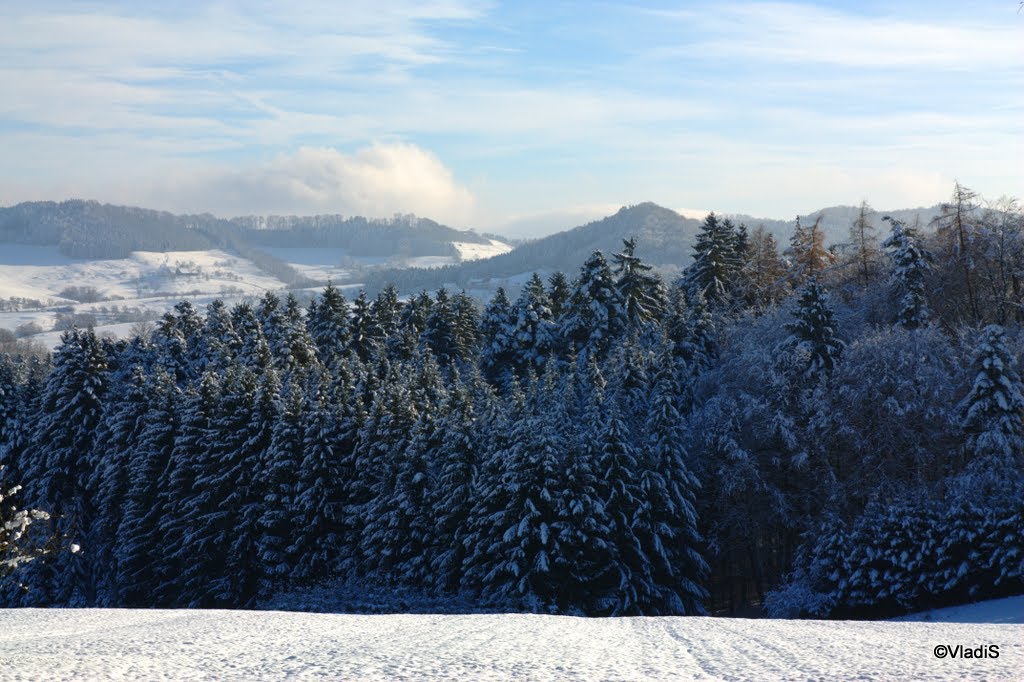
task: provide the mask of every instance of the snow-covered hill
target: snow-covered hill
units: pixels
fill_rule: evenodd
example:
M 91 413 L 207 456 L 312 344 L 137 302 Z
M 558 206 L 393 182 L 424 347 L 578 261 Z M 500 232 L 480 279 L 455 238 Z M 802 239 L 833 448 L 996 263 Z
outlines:
M 201 307 L 217 297 L 229 303 L 242 299 L 261 296 L 265 291 L 282 289 L 287 285 L 242 256 L 221 250 L 151 252 L 134 251 L 125 259 L 75 259 L 61 254 L 57 246 L 0 243 L 0 329 L 17 330 L 51 348 L 59 342 L 61 315 L 82 314 L 93 316 L 96 332 L 124 336 L 137 319 L 155 319 L 184 298 Z M 341 248 L 269 247 L 264 250 L 312 281 L 352 281 L 352 274 L 377 266 L 436 267 L 455 263 L 455 256 L 391 257 L 352 256 Z M 509 244 L 492 239 L 486 244 L 453 241 L 452 245 L 462 261 L 485 258 L 512 250 Z M 67 298 L 68 291 L 95 290 L 89 302 Z M 23 299 L 17 307 L 10 304 L 12 298 Z M 342 285 L 358 289 L 358 277 L 355 284 Z
M 779 621 L 714 618 L 626 618 L 604 619 L 522 615 L 353 615 L 236 611 L 115 610 L 26 610 L 0 610 L 0 680 L 73 679 L 208 679 L 231 680 L 278 679 L 286 677 L 373 680 L 413 679 L 480 680 L 508 679 L 725 680 L 897 680 L 1018 680 L 1024 665 L 1024 625 L 972 623 Z M 934 651 L 936 646 L 998 646 L 998 658 L 936 658 Z M 985 604 L 968 608 L 982 614 Z

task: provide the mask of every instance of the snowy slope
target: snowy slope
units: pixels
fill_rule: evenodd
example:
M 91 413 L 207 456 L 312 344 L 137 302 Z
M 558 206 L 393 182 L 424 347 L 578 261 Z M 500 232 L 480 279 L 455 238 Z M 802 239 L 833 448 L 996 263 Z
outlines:
M 1024 595 L 999 599 L 991 600 L 981 603 L 943 608 L 907 615 L 892 620 L 896 621 L 931 622 L 979 623 L 1024 624 Z
M 231 611 L 122 610 L 25 610 L 0 610 L 0 679 L 213 679 L 242 680 L 283 678 L 491 680 L 495 679 L 748 680 L 854 679 L 863 680 L 1018 679 L 1024 666 L 1024 625 L 886 622 L 773 621 L 714 618 L 634 618 L 600 619 L 521 615 L 351 615 Z M 968 660 L 937 659 L 932 653 L 936 644 L 999 645 L 1000 658 Z

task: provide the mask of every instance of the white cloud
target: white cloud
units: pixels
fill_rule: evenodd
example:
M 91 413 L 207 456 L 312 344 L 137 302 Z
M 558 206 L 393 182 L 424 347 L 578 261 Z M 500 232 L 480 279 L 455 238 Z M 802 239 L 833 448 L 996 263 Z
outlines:
M 710 37 L 683 47 L 666 48 L 659 51 L 663 57 L 682 53 L 734 60 L 772 60 L 803 65 L 824 64 L 861 68 L 938 67 L 953 68 L 1018 67 L 1024 53 L 1018 27 L 1011 22 L 1012 12 L 1006 11 L 1006 25 L 998 26 L 924 20 L 916 21 L 883 15 L 870 16 L 824 7 L 795 3 L 724 3 L 713 12 L 681 11 L 658 11 L 659 15 L 697 25 Z
M 474 199 L 471 193 L 435 155 L 415 145 L 400 143 L 379 143 L 348 154 L 332 148 L 304 147 L 292 154 L 283 154 L 266 163 L 250 168 L 213 168 L 173 171 L 158 184 L 150 184 L 139 197 L 149 205 L 179 208 L 186 206 L 191 211 L 208 211 L 219 215 L 332 213 L 384 217 L 397 213 L 411 213 L 458 225 L 466 224 L 473 214 Z

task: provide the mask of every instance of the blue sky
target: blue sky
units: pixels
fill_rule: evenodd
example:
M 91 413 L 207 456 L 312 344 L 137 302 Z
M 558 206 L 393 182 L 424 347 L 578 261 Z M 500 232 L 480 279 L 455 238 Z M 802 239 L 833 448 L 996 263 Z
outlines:
M 703 3 L 386 1 L 366 2 L 105 2 L 4 3 L 0 11 L 0 202 L 81 197 L 174 210 L 222 214 L 332 212 L 381 216 L 408 211 L 458 225 L 528 235 L 571 226 L 645 199 L 694 213 L 711 210 L 784 218 L 828 205 L 867 200 L 880 209 L 932 204 L 947 197 L 956 179 L 991 198 L 1020 194 L 1024 181 L 1024 17 L 1014 2 Z

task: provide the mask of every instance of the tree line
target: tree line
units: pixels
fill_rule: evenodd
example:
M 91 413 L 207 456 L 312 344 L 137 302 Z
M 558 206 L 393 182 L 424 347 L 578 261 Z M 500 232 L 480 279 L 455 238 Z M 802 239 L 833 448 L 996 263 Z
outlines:
M 442 289 L 401 300 L 393 288 L 349 302 L 330 285 L 305 308 L 293 297 L 268 293 L 257 305 L 212 303 L 202 316 L 188 301 L 176 305 L 150 337 L 111 342 L 79 329 L 67 332 L 51 360 L 9 357 L 0 364 L 0 477 L 23 485 L 16 502 L 50 514 L 24 530 L 22 540 L 57 538 L 80 551 L 51 551 L 3 571 L 2 600 L 11 605 L 248 607 L 272 593 L 339 577 L 469 597 L 484 606 L 541 612 L 600 615 L 720 613 L 766 602 L 773 612 L 822 615 L 940 602 L 960 594 L 1021 589 L 1024 568 L 1009 557 L 996 573 L 976 560 L 953 568 L 929 566 L 928 588 L 902 600 L 893 586 L 926 567 L 902 566 L 898 583 L 879 552 L 865 548 L 863 566 L 845 560 L 838 538 L 885 541 L 861 528 L 897 528 L 883 519 L 945 507 L 952 528 L 980 508 L 1011 549 L 1024 544 L 1020 521 L 1024 404 L 1017 364 L 1023 351 L 1017 278 L 1024 268 L 1020 211 L 977 211 L 960 187 L 934 227 L 889 221 L 889 237 L 881 242 L 876 218 L 864 205 L 845 248 L 826 248 L 817 224 L 798 226 L 784 253 L 768 233 L 707 215 L 694 246 L 693 263 L 669 285 L 636 256 L 632 239 L 609 259 L 596 251 L 574 276 L 532 277 L 513 303 L 502 289 L 481 309 L 471 297 Z M 851 591 L 842 571 L 857 579 L 874 571 L 870 590 Z

